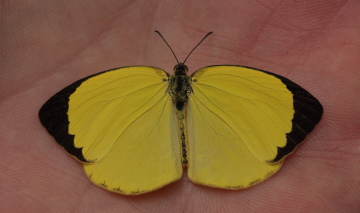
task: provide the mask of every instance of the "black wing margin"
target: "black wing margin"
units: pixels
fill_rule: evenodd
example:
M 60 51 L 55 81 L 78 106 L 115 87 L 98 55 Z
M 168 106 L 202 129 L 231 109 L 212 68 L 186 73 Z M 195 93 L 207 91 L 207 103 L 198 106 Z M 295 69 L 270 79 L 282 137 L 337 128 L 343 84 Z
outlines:
M 92 75 L 77 81 L 60 91 L 50 98 L 41 108 L 39 112 L 39 117 L 42 124 L 47 130 L 55 139 L 57 143 L 64 147 L 67 152 L 82 162 L 88 162 L 84 157 L 82 153 L 82 148 L 76 148 L 74 145 L 74 135 L 69 134 L 69 121 L 68 116 L 69 102 L 69 98 L 83 82 L 90 78 L 103 73 L 114 70 L 115 69 L 111 69 L 103 72 Z
M 322 117 L 323 112 L 323 108 L 320 102 L 312 95 L 307 91 L 295 83 L 288 79 L 282 76 L 272 73 L 266 71 L 262 71 L 274 76 L 281 80 L 286 86 L 288 90 L 292 91 L 294 102 L 294 107 L 295 113 L 292 122 L 292 131 L 286 134 L 287 142 L 286 146 L 282 147 L 278 147 L 278 153 L 276 157 L 271 161 L 275 163 L 280 161 L 286 156 L 292 152 L 298 145 L 304 141 L 306 137 L 315 127 Z

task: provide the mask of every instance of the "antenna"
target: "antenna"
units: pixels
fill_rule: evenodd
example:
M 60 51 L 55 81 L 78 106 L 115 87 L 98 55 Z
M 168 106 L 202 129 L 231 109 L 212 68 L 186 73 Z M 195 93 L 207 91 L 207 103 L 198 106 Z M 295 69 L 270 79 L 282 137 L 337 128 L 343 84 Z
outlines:
M 197 45 L 193 48 L 186 58 L 183 63 L 184 64 L 194 50 L 206 39 L 209 35 L 213 33 L 214 32 L 209 32 Z M 178 60 L 177 56 L 176 55 L 168 43 L 165 39 L 161 34 L 160 32 L 156 30 L 155 32 L 159 34 L 160 36 L 164 41 L 170 49 L 175 57 L 176 60 L 179 65 L 180 62 Z
M 178 59 L 176 55 L 168 43 L 165 39 L 161 34 L 160 32 L 156 30 L 155 32 L 159 34 L 160 36 L 164 41 L 170 49 L 175 57 L 175 58 L 177 62 L 177 63 L 181 63 L 178 61 Z
M 188 58 L 195 49 L 206 39 L 209 35 L 213 33 L 214 32 L 210 32 L 198 43 L 188 55 L 184 61 L 183 63 L 185 63 Z

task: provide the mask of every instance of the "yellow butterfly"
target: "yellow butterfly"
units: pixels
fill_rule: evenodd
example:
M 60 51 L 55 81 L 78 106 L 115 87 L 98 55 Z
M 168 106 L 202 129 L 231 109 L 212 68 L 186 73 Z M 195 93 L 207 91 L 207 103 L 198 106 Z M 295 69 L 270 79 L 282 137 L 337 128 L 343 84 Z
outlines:
M 182 177 L 183 167 L 187 167 L 189 179 L 195 183 L 225 189 L 240 189 L 252 186 L 268 178 L 279 170 L 285 158 L 305 139 L 322 117 L 323 108 L 317 99 L 298 85 L 286 78 L 269 72 L 249 67 L 228 65 L 219 65 L 202 68 L 191 75 L 187 75 L 188 69 L 184 63 L 197 46 L 211 33 L 208 33 L 190 53 L 183 63 L 179 63 L 174 51 L 170 48 L 178 62 L 174 69 L 175 74 L 171 75 L 159 68 L 147 66 L 135 66 L 118 68 L 99 73 L 79 80 L 60 91 L 47 101 L 39 112 L 41 122 L 55 139 L 70 154 L 83 163 L 85 172 L 92 182 L 110 191 L 131 195 L 144 193 L 158 189 Z M 156 31 L 166 43 L 170 47 L 161 34 Z

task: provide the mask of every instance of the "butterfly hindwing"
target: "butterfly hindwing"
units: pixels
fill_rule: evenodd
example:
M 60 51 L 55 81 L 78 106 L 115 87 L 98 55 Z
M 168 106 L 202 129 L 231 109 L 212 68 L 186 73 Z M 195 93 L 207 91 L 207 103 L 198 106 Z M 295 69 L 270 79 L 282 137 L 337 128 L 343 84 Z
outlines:
M 311 95 L 299 86 L 285 78 L 274 74 L 252 68 L 237 66 L 212 66 L 200 69 L 192 75 L 192 93 L 189 98 L 188 115 L 189 166 L 188 171 L 189 178 L 194 182 L 215 187 L 232 189 L 237 188 L 245 188 L 263 180 L 270 176 L 280 169 L 284 157 L 293 151 L 297 145 L 301 143 L 307 134 L 312 131 L 321 118 L 322 110 L 321 104 Z
M 65 147 L 68 152 L 84 162 L 85 172 L 94 183 L 109 190 L 125 194 L 139 194 L 154 190 L 172 182 L 180 178 L 182 174 L 182 169 L 176 117 L 171 98 L 167 92 L 168 86 L 168 74 L 162 70 L 152 67 L 137 66 L 139 67 L 126 67 L 112 70 L 80 80 L 61 91 L 48 101 L 40 111 L 39 115 L 43 124 L 61 145 Z

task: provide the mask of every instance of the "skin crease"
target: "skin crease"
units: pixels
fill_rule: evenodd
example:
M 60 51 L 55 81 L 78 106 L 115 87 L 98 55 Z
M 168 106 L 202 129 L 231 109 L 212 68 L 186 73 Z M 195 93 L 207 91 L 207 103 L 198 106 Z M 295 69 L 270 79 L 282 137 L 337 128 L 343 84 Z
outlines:
M 253 1 L 201 1 L 120 1 L 116 0 L 96 1 L 36 1 L 14 0 L 1 2 L 0 59 L 0 117 L 0 212 L 317 212 L 360 212 L 360 103 L 359 99 L 360 87 L 360 15 L 360 0 L 276 1 L 259 0 Z M 323 119 L 302 145 L 288 158 L 280 172 L 263 183 L 245 190 L 229 191 L 195 185 L 188 180 L 185 173 L 182 179 L 159 190 L 139 196 L 124 196 L 108 192 L 91 184 L 83 172 L 82 165 L 67 155 L 41 125 L 37 114 L 43 103 L 54 94 L 80 78 L 105 70 L 121 66 L 144 65 L 159 67 L 171 73 L 176 62 L 168 48 L 154 30 L 159 30 L 167 40 L 182 61 L 193 47 L 210 31 L 214 32 L 194 52 L 186 63 L 191 73 L 204 66 L 220 64 L 232 64 L 256 67 L 285 76 L 302 86 L 320 100 L 324 108 Z

